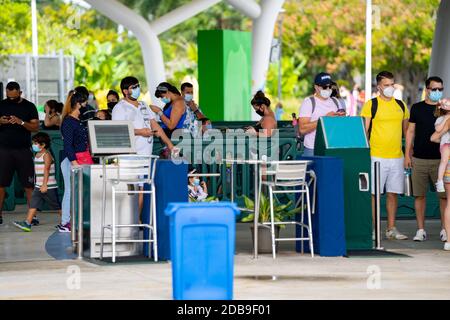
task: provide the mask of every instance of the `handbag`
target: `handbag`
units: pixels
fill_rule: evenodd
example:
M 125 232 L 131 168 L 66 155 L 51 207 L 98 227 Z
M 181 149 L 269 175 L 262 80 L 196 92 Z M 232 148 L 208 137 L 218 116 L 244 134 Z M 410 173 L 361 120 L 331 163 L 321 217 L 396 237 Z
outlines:
M 79 165 L 89 165 L 94 164 L 92 157 L 88 149 L 87 151 L 75 153 L 76 159 Z

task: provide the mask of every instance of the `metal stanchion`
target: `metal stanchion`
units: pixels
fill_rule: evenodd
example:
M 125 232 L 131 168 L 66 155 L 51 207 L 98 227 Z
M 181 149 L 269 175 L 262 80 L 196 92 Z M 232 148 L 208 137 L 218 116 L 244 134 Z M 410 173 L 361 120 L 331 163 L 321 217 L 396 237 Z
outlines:
M 384 249 L 381 245 L 381 222 L 380 224 L 381 216 L 381 196 L 380 183 L 381 185 L 380 178 L 380 162 L 376 161 L 374 164 L 375 186 L 375 238 L 376 250 L 384 250 Z
M 82 260 L 83 258 L 83 172 L 82 168 L 79 168 L 78 171 L 78 238 L 77 255 L 77 259 Z
M 254 203 L 254 259 L 258 259 L 258 230 L 259 210 L 259 201 L 258 192 L 259 188 L 258 184 L 259 180 L 258 171 L 258 163 L 259 162 L 255 161 L 254 166 L 254 192 L 255 196 Z
M 70 218 L 71 228 L 71 238 L 73 250 L 75 253 L 76 236 L 75 217 L 74 218 L 75 208 L 75 175 L 76 169 L 71 169 L 70 184 L 71 182 L 71 192 L 70 190 L 71 198 Z

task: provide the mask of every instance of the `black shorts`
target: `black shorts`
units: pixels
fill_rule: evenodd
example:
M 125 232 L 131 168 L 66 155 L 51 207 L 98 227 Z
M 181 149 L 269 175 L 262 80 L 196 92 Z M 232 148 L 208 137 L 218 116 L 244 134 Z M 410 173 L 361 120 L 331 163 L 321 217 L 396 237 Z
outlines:
M 47 203 L 50 210 L 59 210 L 61 209 L 61 205 L 58 194 L 57 188 L 49 189 L 48 189 L 46 193 L 41 193 L 40 189 L 36 187 L 33 191 L 30 206 L 33 209 L 42 208 L 44 202 Z
M 32 151 L 28 148 L 20 149 L 10 149 L 0 148 L 0 187 L 6 187 L 10 186 L 15 172 L 18 174 L 19 180 L 24 188 L 34 188 L 34 166 L 33 155 Z

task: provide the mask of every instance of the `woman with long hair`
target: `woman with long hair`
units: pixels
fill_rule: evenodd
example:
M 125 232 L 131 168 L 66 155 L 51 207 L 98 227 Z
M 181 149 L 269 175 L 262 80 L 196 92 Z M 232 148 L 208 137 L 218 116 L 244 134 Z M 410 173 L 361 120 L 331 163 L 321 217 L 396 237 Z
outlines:
M 69 93 L 62 113 L 62 119 L 61 130 L 64 146 L 64 150 L 63 160 L 61 163 L 61 169 L 64 181 L 64 194 L 62 204 L 62 211 L 61 224 L 57 226 L 58 230 L 61 232 L 70 232 L 70 177 L 71 167 L 80 165 L 83 158 L 88 151 L 88 136 L 87 129 L 80 120 L 80 108 L 85 107 L 87 103 L 85 95 L 72 89 Z

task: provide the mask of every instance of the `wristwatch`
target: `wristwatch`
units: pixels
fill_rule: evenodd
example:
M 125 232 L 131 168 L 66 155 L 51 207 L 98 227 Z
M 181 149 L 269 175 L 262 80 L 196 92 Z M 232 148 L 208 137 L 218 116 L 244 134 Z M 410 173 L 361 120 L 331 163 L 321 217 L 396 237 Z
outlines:
M 21 125 L 22 126 L 26 123 L 22 120 Z

